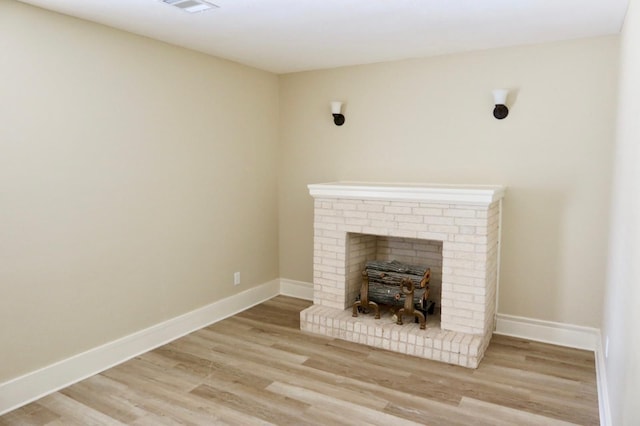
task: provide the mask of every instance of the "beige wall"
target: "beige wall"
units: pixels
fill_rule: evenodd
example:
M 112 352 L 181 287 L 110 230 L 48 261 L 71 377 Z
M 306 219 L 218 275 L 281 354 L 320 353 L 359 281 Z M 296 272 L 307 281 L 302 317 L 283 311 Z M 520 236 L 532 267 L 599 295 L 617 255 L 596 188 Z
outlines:
M 590 326 L 600 326 L 606 257 L 607 227 L 615 110 L 618 37 L 605 37 L 578 41 L 485 51 L 432 58 L 291 74 L 280 76 L 281 161 L 280 166 L 280 276 L 301 281 L 312 281 L 312 199 L 308 194 L 306 184 L 342 180 L 450 183 L 503 184 L 509 188 L 504 202 L 503 243 L 499 313 Z M 511 114 L 502 121 L 493 119 L 491 89 L 504 87 L 515 89 L 509 99 Z M 335 98 L 346 102 L 346 124 L 340 128 L 333 125 L 328 103 Z
M 606 361 L 606 375 L 611 406 L 612 425 L 637 425 L 640 418 L 640 335 L 637 328 L 640 321 L 640 91 L 640 6 L 637 1 L 631 1 L 622 33 L 617 136 L 615 154 L 615 170 L 611 222 L 611 232 L 609 260 L 609 271 L 606 288 L 606 299 L 602 332 L 603 339 L 602 347 L 609 352 Z
M 309 183 L 343 180 L 505 184 L 509 187 L 505 205 L 500 313 L 599 327 L 602 310 L 616 84 L 618 37 L 611 37 L 286 75 L 279 77 L 243 66 L 7 0 L 0 0 L 0 307 L 1 382 L 277 277 L 312 281 L 312 200 L 305 187 Z M 514 88 L 510 116 L 501 122 L 492 118 L 490 90 L 502 86 Z M 332 125 L 327 103 L 333 99 L 345 99 L 347 123 L 341 128 Z M 241 270 L 243 285 L 232 287 L 232 272 Z
M 278 277 L 277 191 L 278 81 L 275 75 L 7 0 L 0 2 L 0 382 Z M 242 272 L 242 286 L 233 285 L 233 271 Z

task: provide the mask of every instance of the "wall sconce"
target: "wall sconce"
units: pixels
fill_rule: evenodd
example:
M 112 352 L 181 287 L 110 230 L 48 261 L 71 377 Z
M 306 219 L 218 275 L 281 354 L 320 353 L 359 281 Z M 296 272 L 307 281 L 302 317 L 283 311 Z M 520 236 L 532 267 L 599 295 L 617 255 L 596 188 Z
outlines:
M 506 101 L 509 90 L 507 89 L 496 89 L 492 91 L 494 99 L 495 107 L 493 111 L 493 116 L 497 119 L 505 119 L 508 115 L 509 111 L 506 105 Z
M 341 112 L 343 102 L 339 101 L 332 101 L 331 104 L 331 110 L 334 120 L 334 124 L 338 126 L 342 126 L 343 125 L 345 121 L 345 117 L 344 116 Z

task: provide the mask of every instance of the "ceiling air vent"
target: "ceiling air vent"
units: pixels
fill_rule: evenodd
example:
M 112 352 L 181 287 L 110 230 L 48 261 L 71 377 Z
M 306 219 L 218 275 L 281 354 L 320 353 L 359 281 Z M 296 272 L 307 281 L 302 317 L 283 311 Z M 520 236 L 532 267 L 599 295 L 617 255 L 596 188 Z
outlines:
M 203 0 L 162 0 L 162 2 L 176 7 L 180 9 L 189 13 L 194 13 L 201 12 L 220 7 L 216 5 Z

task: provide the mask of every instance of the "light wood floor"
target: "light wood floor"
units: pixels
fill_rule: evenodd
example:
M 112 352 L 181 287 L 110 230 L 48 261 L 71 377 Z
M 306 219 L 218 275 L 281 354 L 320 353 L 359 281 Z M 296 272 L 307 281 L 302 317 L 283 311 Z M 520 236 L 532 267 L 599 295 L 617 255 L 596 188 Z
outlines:
M 0 425 L 79 425 L 120 424 L 146 425 L 187 424 L 205 425 L 220 424 L 249 425 L 257 424 L 392 425 L 415 424 L 442 425 L 548 425 L 563 424 L 598 425 L 598 410 L 593 353 L 495 335 L 480 368 L 474 370 L 406 356 L 338 340 L 301 334 L 298 312 L 310 304 L 306 301 L 280 296 L 256 307 L 175 341 L 0 417 Z

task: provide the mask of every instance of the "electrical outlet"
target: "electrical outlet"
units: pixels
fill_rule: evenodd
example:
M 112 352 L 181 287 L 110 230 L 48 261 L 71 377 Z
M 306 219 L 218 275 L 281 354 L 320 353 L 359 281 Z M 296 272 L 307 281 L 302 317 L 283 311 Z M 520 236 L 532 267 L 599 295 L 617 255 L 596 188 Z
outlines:
M 605 348 L 604 352 L 605 358 L 606 359 L 608 358 L 609 348 L 609 338 L 610 337 L 606 336 L 605 341 Z
M 235 272 L 234 275 L 234 285 L 239 285 L 241 282 L 240 272 Z

